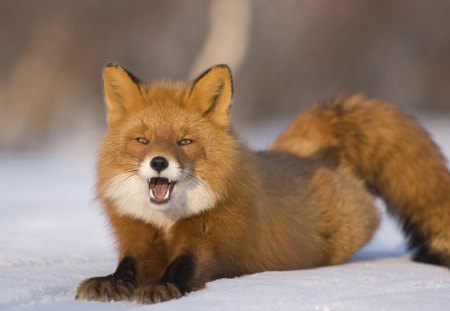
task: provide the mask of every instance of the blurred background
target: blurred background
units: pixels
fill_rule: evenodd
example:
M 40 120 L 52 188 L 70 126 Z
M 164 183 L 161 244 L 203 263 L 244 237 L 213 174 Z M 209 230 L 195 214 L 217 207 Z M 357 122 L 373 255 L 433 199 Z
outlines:
M 98 0 L 0 0 L 0 153 L 6 153 L 45 149 L 56 143 L 76 145 L 98 140 L 106 127 L 101 87 L 101 72 L 103 64 L 113 61 L 121 64 L 143 80 L 168 79 L 183 80 L 192 79 L 210 66 L 219 63 L 228 63 L 234 72 L 235 94 L 233 121 L 237 131 L 260 126 L 273 119 L 288 119 L 311 103 L 344 92 L 364 91 L 368 94 L 395 102 L 414 115 L 437 115 L 450 120 L 450 0 L 335 1 L 329 0 L 302 1 L 296 0 L 174 0 L 156 1 L 144 0 L 122 1 Z

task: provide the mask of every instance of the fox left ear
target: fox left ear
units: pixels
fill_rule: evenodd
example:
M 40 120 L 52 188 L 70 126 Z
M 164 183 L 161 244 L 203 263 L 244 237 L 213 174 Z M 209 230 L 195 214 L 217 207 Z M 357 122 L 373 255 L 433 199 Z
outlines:
M 141 81 L 125 69 L 122 67 L 114 63 L 107 63 L 103 70 L 103 84 L 105 100 L 107 107 L 107 120 L 109 127 L 120 120 L 130 111 L 143 104 L 143 98 L 140 89 Z
M 209 118 L 219 126 L 225 128 L 229 126 L 230 120 L 231 103 L 233 90 L 232 76 L 230 68 L 226 65 L 218 65 L 211 68 L 198 77 L 195 81 L 192 86 L 187 104 L 189 109 L 194 109 L 199 112 L 205 117 Z

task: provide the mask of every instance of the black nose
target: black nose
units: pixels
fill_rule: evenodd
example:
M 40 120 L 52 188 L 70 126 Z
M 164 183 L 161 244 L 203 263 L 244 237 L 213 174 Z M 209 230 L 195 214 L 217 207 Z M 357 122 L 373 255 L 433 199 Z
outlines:
M 165 158 L 161 156 L 155 156 L 150 162 L 150 166 L 155 170 L 159 172 L 160 172 L 165 169 L 169 166 L 169 163 L 166 158 Z

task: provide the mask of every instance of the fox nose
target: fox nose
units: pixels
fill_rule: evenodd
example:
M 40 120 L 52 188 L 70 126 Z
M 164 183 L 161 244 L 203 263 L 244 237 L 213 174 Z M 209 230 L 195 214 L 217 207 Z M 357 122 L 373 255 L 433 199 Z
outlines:
M 150 166 L 155 170 L 159 172 L 163 171 L 165 169 L 169 166 L 169 163 L 166 158 L 165 158 L 161 156 L 155 156 L 150 162 Z

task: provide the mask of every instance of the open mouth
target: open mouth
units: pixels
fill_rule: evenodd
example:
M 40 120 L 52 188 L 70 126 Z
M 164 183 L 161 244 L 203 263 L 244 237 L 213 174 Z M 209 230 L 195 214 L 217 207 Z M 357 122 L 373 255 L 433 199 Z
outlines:
M 154 203 L 161 204 L 168 202 L 170 199 L 171 193 L 175 185 L 176 181 L 172 181 L 167 178 L 161 177 L 154 177 L 148 180 L 149 185 L 150 201 Z

